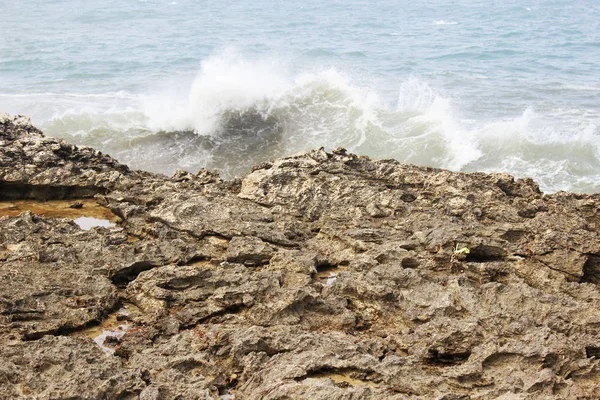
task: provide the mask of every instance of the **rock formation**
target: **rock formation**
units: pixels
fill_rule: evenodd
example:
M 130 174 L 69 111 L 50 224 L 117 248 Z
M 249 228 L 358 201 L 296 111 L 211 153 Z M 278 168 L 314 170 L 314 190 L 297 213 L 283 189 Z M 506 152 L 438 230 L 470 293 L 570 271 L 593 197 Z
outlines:
M 242 180 L 222 181 L 217 174 L 203 169 L 196 174 L 180 171 L 169 177 L 133 170 L 94 150 L 44 136 L 27 118 L 0 115 L 0 200 L 12 202 L 25 199 L 75 201 L 92 198 L 118 216 L 118 227 L 83 230 L 71 219 L 46 217 L 29 212 L 0 218 L 0 398 L 13 399 L 444 399 L 600 399 L 600 203 L 597 195 L 543 194 L 531 179 L 517 180 L 507 174 L 461 173 L 357 156 L 340 149 L 328 153 L 321 149 L 258 165 Z M 82 333 L 114 316 L 125 305 L 131 311 L 117 315 L 125 334 L 108 336 L 102 347 Z

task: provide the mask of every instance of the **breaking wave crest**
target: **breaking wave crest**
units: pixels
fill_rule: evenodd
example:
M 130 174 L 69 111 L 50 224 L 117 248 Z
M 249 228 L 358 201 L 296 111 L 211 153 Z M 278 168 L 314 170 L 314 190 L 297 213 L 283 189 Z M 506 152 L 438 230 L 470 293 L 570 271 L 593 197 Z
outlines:
M 518 176 L 533 176 L 546 191 L 569 190 L 588 192 L 600 190 L 600 163 L 599 116 L 576 110 L 525 110 L 519 115 L 505 119 L 465 118 L 458 102 L 434 89 L 421 79 L 413 77 L 398 83 L 396 99 L 383 98 L 375 89 L 354 84 L 351 78 L 335 69 L 294 73 L 282 63 L 270 60 L 251 61 L 229 51 L 204 60 L 197 76 L 185 91 L 170 90 L 150 95 L 139 95 L 122 92 L 94 95 L 75 95 L 44 93 L 21 96 L 2 95 L 2 100 L 9 101 L 13 109 L 33 109 L 33 120 L 49 134 L 98 148 L 135 167 L 169 174 L 179 168 L 194 171 L 202 167 L 218 169 L 227 177 L 240 176 L 257 162 L 317 147 L 333 148 L 341 146 L 353 152 L 380 158 L 394 158 L 404 162 L 467 171 L 506 171 Z

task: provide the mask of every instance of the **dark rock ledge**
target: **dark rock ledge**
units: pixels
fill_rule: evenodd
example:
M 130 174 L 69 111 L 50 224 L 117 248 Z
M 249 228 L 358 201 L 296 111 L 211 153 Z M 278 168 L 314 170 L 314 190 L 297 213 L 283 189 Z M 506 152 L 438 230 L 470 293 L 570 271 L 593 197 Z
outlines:
M 0 399 L 276 399 L 600 399 L 600 220 L 598 195 L 543 194 L 531 179 L 515 180 L 507 174 L 458 173 L 347 154 L 342 148 L 331 153 L 317 150 L 259 165 L 240 181 L 226 182 L 206 169 L 195 174 L 179 171 L 172 178 L 133 170 L 94 150 L 44 136 L 27 118 L 0 115 L 0 200 L 8 201 L 94 198 L 120 218 L 119 229 L 80 229 L 71 219 L 42 217 L 29 212 L 0 218 Z M 114 353 L 104 351 L 82 332 L 110 320 L 124 303 L 132 312 L 118 316 L 128 329 L 124 335 L 108 338 Z

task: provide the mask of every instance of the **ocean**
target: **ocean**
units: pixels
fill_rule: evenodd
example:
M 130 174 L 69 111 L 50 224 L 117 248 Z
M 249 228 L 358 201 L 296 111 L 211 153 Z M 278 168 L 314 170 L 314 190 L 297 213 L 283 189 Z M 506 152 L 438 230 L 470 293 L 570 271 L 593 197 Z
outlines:
M 255 163 L 323 146 L 328 150 L 342 146 L 355 153 L 459 171 L 509 172 L 517 177 L 533 177 L 544 191 L 600 192 L 600 2 L 596 0 L 495 0 L 265 1 L 120 0 L 116 1 L 50 0 L 0 0 L 0 111 L 29 116 L 47 135 L 61 137 L 73 143 L 92 146 L 135 168 L 170 174 L 179 168 L 194 172 L 201 168 L 218 169 L 226 179 L 244 175 Z

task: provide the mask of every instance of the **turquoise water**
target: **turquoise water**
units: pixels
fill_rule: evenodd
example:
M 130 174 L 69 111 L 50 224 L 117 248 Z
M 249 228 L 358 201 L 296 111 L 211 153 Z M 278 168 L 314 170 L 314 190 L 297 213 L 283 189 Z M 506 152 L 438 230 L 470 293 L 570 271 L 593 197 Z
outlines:
M 48 134 L 99 148 L 131 166 L 169 174 L 180 167 L 194 172 L 202 167 L 221 170 L 226 177 L 239 176 L 259 161 L 317 147 L 344 147 L 361 154 L 464 171 L 507 171 L 519 177 L 534 177 L 545 191 L 571 190 L 581 192 L 600 192 L 600 2 L 595 0 L 509 1 L 446 0 L 434 1 L 237 1 L 223 2 L 128 0 L 98 2 L 86 1 L 3 0 L 0 5 L 0 111 L 27 114 Z

